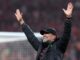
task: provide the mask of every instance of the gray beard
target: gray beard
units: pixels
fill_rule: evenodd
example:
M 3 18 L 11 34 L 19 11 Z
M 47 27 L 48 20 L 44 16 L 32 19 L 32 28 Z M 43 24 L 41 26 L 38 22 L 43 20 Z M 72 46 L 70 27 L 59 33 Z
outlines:
M 49 40 L 43 39 L 43 42 L 47 42 Z

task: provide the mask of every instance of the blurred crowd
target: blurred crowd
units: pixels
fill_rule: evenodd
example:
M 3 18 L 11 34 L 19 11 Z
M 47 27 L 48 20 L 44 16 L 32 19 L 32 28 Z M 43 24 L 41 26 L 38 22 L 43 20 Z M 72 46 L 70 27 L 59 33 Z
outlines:
M 23 14 L 23 17 L 26 23 L 29 24 L 29 25 L 34 32 L 39 32 L 42 28 L 47 27 L 51 27 L 56 28 L 58 36 L 61 36 L 62 32 L 63 34 L 64 20 L 65 16 L 62 10 L 62 8 L 66 8 L 68 2 L 71 1 L 73 3 L 74 7 L 74 11 L 72 16 L 73 16 L 72 20 L 73 24 L 72 29 L 71 39 L 66 52 L 64 55 L 64 60 L 80 60 L 80 0 L 0 0 L 0 31 L 9 31 L 9 32 L 11 31 L 16 32 L 14 31 L 18 32 L 16 31 L 20 32 L 19 31 L 21 32 L 22 31 L 20 27 L 18 22 L 17 22 L 15 17 L 14 14 L 16 10 L 16 9 L 20 9 Z M 1 58 L 0 60 L 7 60 L 6 58 L 2 58 L 6 56 L 7 53 L 8 56 L 6 57 L 12 56 L 14 57 L 10 57 L 13 59 L 11 60 L 32 60 L 34 58 L 35 60 L 35 55 L 37 54 L 32 52 L 34 51 L 31 47 L 31 45 L 29 48 L 28 44 L 22 42 L 21 43 L 19 42 L 15 43 L 17 44 L 13 43 L 9 44 L 10 43 L 2 44 L 0 46 L 0 51 L 1 49 L 0 54 L 1 52 L 0 56 L 1 55 L 0 59 Z M 21 53 L 21 51 L 23 51 L 24 52 L 23 53 Z M 27 54 L 23 54 L 24 53 L 25 53 Z M 29 56 L 28 53 L 30 54 Z M 30 58 L 33 57 L 32 59 Z M 21 50 L 19 49 L 23 49 Z M 30 52 L 28 52 L 29 50 Z M 23 50 L 26 50 L 24 51 Z
M 0 44 L 0 60 L 35 60 L 36 54 L 36 52 L 35 51 L 27 41 L 20 41 L 22 42 L 18 41 L 17 42 L 3 43 Z
M 36 59 L 36 55 L 37 53 L 29 43 L 27 40 L 26 41 L 22 41 L 12 42 L 4 43 L 0 43 L 0 60 L 35 60 Z M 72 43 L 70 44 L 69 45 L 64 55 L 64 59 L 62 60 L 80 60 L 80 41 L 76 41 L 73 45 Z

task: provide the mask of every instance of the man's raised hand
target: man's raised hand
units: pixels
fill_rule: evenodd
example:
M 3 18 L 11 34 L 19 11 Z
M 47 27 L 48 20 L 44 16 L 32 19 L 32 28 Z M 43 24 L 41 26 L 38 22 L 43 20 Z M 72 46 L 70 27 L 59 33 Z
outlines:
M 64 13 L 65 13 L 66 17 L 71 17 L 72 15 L 73 9 L 73 5 L 70 1 L 67 6 L 67 9 L 63 9 Z
M 19 23 L 22 24 L 24 23 L 24 21 L 22 17 L 22 14 L 19 9 L 17 9 L 15 15 Z

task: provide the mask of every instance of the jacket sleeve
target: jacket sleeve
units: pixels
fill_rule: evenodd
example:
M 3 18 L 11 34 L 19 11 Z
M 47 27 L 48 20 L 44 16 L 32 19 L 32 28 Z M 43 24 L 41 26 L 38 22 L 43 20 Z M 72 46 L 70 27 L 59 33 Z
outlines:
M 68 43 L 70 39 L 71 34 L 71 30 L 72 20 L 71 22 L 72 18 L 67 18 L 67 20 L 65 22 L 64 27 L 64 31 L 62 36 L 58 42 L 57 41 L 58 47 L 60 50 L 60 51 L 64 53 L 67 47 Z
M 22 26 L 22 29 L 25 34 L 26 35 L 28 40 L 35 50 L 37 51 L 39 47 L 40 43 L 40 42 L 37 37 L 36 38 L 34 34 L 28 25 L 24 23 Z

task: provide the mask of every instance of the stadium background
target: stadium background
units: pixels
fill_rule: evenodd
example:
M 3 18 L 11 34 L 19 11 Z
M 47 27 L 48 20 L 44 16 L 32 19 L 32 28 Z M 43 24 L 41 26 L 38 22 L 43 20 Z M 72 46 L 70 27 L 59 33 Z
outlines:
M 64 15 L 62 9 L 62 8 L 66 8 L 68 2 L 70 1 L 72 2 L 74 6 L 73 19 L 72 34 L 71 34 L 72 36 L 70 42 L 66 51 L 64 55 L 64 60 L 80 60 L 79 58 L 80 56 L 80 0 L 0 0 L 0 31 L 3 32 L 7 31 L 8 32 L 22 32 L 21 28 L 18 23 L 14 15 L 16 9 L 18 8 L 22 11 L 24 15 L 23 16 L 26 23 L 30 25 L 30 26 L 34 32 L 39 32 L 40 30 L 41 29 L 45 27 L 52 27 L 56 28 L 58 36 L 61 36 L 62 32 L 63 34 L 63 29 L 64 19 L 63 21 Z M 0 60 L 35 60 L 36 54 L 36 52 L 31 46 L 28 42 L 27 39 L 25 43 L 25 41 L 20 41 L 8 43 L 0 43 Z

